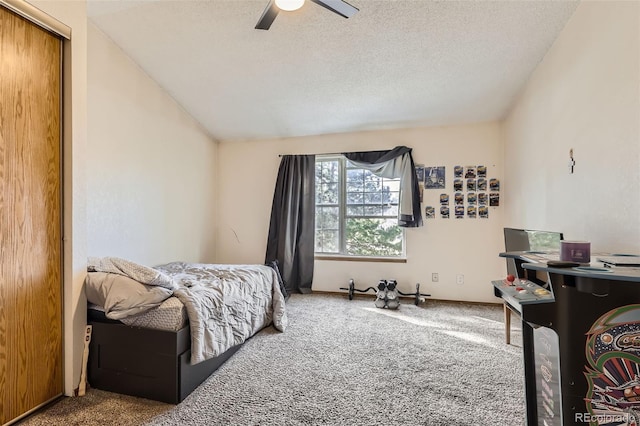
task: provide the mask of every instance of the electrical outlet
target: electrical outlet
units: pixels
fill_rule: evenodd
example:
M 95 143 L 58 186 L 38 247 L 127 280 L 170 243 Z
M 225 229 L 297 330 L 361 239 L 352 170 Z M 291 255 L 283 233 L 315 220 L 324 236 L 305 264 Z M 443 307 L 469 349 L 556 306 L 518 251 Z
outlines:
M 460 285 L 464 284 L 464 275 L 462 274 L 457 274 L 456 277 L 456 284 Z
M 437 282 L 439 281 L 439 277 L 438 273 L 432 273 L 432 282 Z

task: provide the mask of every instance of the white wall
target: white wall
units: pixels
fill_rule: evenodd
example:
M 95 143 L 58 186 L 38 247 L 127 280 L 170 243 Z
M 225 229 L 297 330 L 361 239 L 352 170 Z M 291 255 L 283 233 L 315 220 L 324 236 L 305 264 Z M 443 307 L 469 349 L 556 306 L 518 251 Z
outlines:
M 91 22 L 88 27 L 88 83 L 89 137 L 87 164 L 88 171 L 87 182 L 89 195 L 87 205 L 88 229 L 88 252 L 90 256 L 118 256 L 149 265 L 178 260 L 197 262 L 213 262 L 215 258 L 215 178 L 217 145 L 192 118 L 105 35 Z
M 640 253 L 640 2 L 582 2 L 532 77 L 504 125 L 505 145 L 505 226 L 511 226 L 564 231 L 566 239 L 591 241 L 592 251 Z M 571 175 L 567 166 L 571 147 L 574 151 L 575 167 Z
M 467 126 L 369 132 L 253 142 L 241 142 L 219 143 L 219 171 L 220 175 L 218 237 L 217 243 L 218 261 L 224 263 L 258 263 L 264 260 L 272 199 L 280 154 L 326 153 L 365 150 L 389 149 L 401 144 L 413 148 L 414 162 L 434 166 L 446 166 L 447 180 L 445 190 L 425 190 L 425 202 L 437 207 L 440 193 L 450 193 L 452 216 L 449 220 L 437 218 L 425 221 L 425 227 L 406 230 L 407 264 L 392 263 L 330 261 L 316 261 L 313 287 L 314 291 L 337 291 L 352 278 L 361 289 L 377 284 L 379 279 L 397 279 L 402 292 L 414 292 L 416 282 L 421 282 L 421 290 L 438 299 L 495 302 L 490 281 L 505 275 L 505 261 L 497 256 L 504 248 L 502 232 L 503 207 L 490 208 L 490 219 L 453 219 L 453 199 L 452 178 L 454 165 L 487 165 L 489 177 L 502 178 L 503 147 L 498 123 Z M 455 284 L 455 274 L 464 274 L 465 282 L 462 286 Z M 439 273 L 439 283 L 431 283 L 431 272 Z
M 131 258 L 148 264 L 180 259 L 209 262 L 215 258 L 215 235 L 214 220 L 216 145 L 158 86 L 149 79 L 116 48 L 93 28 L 88 29 L 85 1 L 29 0 L 33 5 L 72 29 L 71 41 L 65 43 L 64 125 L 64 390 L 66 395 L 71 396 L 79 381 L 86 321 L 86 300 L 83 289 L 87 256 L 108 254 Z M 133 173 L 129 168 L 134 164 L 138 166 Z M 115 185 L 115 189 L 107 188 L 107 184 Z M 172 200 L 176 200 L 178 207 L 172 206 Z M 198 196 L 192 194 L 204 188 Z M 88 42 L 91 47 L 88 59 Z M 150 137 L 155 143 L 147 143 Z

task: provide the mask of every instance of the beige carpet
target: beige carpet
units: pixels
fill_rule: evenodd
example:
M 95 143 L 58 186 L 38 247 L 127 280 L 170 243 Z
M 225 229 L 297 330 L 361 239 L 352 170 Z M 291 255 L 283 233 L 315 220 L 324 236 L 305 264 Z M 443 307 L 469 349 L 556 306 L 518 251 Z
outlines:
M 172 405 L 90 389 L 85 397 L 66 398 L 25 420 L 24 425 L 207 425 L 473 425 L 524 425 L 524 385 L 522 364 L 521 331 L 517 322 L 512 328 L 512 345 L 505 345 L 501 306 L 493 306 L 430 301 L 418 307 L 406 300 L 397 311 L 374 308 L 372 296 L 358 297 L 351 301 L 344 295 L 296 295 L 291 297 L 287 305 L 290 324 L 286 332 L 280 333 L 269 327 L 252 338 L 227 362 L 179 405 Z
M 55 425 L 76 425 L 80 426 L 103 425 L 141 425 L 146 423 L 156 416 L 175 408 L 174 405 L 102 391 L 95 389 L 90 389 L 85 396 L 72 398 L 66 397 L 37 412 L 23 420 L 20 424 L 32 426 Z

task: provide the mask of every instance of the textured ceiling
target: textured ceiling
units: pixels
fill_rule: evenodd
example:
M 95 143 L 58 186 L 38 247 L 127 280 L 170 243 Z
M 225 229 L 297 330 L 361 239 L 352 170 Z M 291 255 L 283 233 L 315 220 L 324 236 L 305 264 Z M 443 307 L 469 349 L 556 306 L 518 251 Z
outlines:
M 451 125 L 498 120 L 504 117 L 530 75 L 547 51 L 577 6 L 576 1 L 492 1 L 350 0 L 360 10 L 353 18 L 345 19 L 309 1 L 297 12 L 280 12 L 269 31 L 253 29 L 269 0 L 88 0 L 88 11 L 91 21 L 117 44 L 218 140 L 265 139 L 369 130 Z

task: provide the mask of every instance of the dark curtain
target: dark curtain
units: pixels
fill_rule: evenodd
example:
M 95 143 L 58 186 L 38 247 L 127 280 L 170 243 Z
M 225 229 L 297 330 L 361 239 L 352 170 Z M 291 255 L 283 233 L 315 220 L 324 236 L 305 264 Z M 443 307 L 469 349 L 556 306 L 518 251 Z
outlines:
M 401 183 L 398 222 L 398 226 L 405 227 L 419 227 L 423 225 L 420 203 L 419 185 L 415 171 L 415 166 L 411 153 L 413 149 L 403 146 L 398 146 L 391 150 L 342 153 L 346 158 L 355 164 L 368 169 L 373 173 L 378 176 L 390 178 L 401 178 Z
M 315 198 L 315 155 L 284 155 L 281 160 L 273 199 L 265 262 L 278 261 L 285 287 L 288 292 L 310 293 L 313 276 L 314 264 Z

